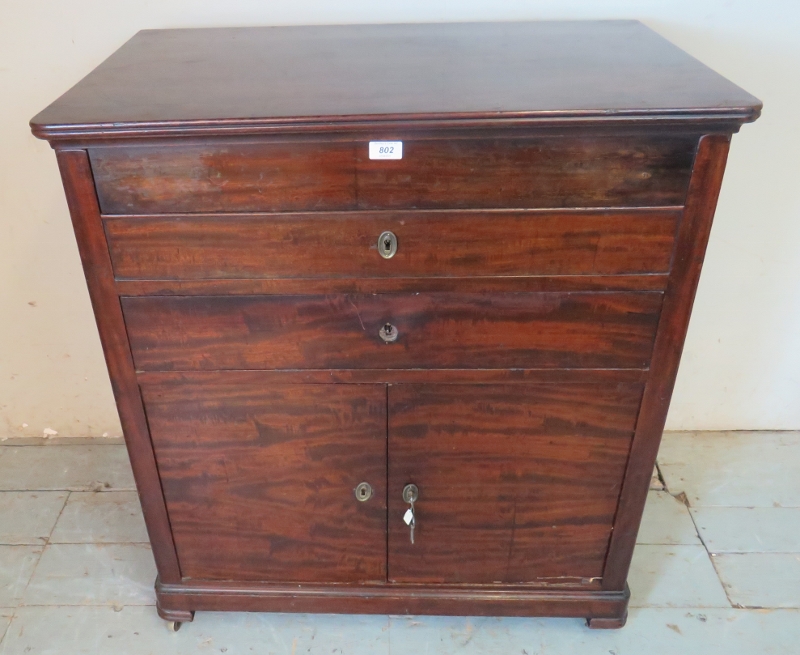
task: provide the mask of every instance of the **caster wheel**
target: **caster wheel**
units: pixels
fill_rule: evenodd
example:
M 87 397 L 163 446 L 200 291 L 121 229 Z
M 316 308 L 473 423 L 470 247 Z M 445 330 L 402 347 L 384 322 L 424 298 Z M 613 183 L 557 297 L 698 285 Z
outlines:
M 172 632 L 177 632 L 180 628 L 182 624 L 182 622 L 176 621 L 169 621 L 167 625 L 168 625 L 168 629 Z

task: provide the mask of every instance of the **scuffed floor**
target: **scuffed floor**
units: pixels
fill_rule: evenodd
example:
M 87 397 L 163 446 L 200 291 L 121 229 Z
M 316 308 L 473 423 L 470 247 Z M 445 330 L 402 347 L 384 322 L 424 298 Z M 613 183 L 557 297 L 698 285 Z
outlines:
M 406 617 L 220 613 L 198 613 L 194 622 L 171 634 L 155 613 L 152 585 L 155 572 L 124 448 L 119 442 L 87 441 L 41 445 L 0 445 L 0 636 L 0 655 L 103 655 L 238 653 L 298 655 L 302 653 L 419 655 L 453 653 L 543 655 L 738 655 L 800 654 L 800 433 L 675 433 L 664 436 L 658 467 L 666 488 L 651 490 L 629 581 L 633 595 L 628 626 L 618 631 L 589 631 L 581 620 L 456 617 Z

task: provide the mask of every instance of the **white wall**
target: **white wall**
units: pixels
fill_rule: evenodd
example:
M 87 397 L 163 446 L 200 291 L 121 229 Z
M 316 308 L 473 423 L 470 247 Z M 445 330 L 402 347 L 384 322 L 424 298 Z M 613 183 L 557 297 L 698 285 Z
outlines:
M 517 0 L 405 0 L 401 3 L 375 0 L 271 0 L 171 0 L 123 2 L 104 0 L 4 0 L 0 5 L 0 436 L 40 435 L 48 427 L 67 437 L 120 432 L 53 154 L 47 144 L 31 137 L 27 120 L 92 69 L 140 28 L 327 23 L 509 20 L 576 18 L 638 18 L 765 102 L 763 117 L 735 137 L 668 425 L 672 429 L 800 429 L 800 156 L 800 4 L 794 0 Z

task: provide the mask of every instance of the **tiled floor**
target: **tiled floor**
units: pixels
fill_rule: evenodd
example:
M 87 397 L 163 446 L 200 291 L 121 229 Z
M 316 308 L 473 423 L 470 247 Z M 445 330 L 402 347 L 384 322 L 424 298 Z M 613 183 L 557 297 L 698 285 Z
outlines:
M 630 574 L 632 595 L 629 625 L 618 631 L 589 631 L 580 620 L 440 617 L 407 617 L 221 613 L 198 613 L 193 623 L 172 634 L 156 615 L 152 587 L 155 572 L 124 448 L 118 444 L 0 445 L 0 655 L 54 654 L 119 655 L 219 653 L 404 654 L 484 653 L 622 655 L 776 655 L 800 652 L 800 433 L 684 433 L 665 435 L 658 466 L 666 489 L 651 491 Z

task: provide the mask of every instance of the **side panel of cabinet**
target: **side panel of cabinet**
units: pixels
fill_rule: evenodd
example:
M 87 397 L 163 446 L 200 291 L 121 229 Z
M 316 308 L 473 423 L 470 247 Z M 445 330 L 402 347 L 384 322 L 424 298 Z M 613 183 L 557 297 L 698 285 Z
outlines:
M 642 391 L 641 384 L 558 384 L 496 385 L 396 385 L 389 388 L 389 481 L 388 486 L 389 580 L 399 582 L 482 583 L 521 583 L 553 578 L 559 584 L 584 582 L 601 575 Z M 402 517 L 409 506 L 402 500 L 402 488 L 410 482 L 419 488 L 414 544 Z
M 183 578 L 249 581 L 314 581 L 337 582 L 385 581 L 386 453 L 386 393 L 384 385 L 314 385 L 296 384 L 240 385 L 218 381 L 208 383 L 181 381 L 147 382 L 141 386 Z M 368 501 L 357 501 L 354 491 L 360 482 L 369 482 L 373 491 Z

